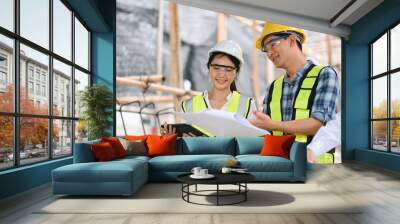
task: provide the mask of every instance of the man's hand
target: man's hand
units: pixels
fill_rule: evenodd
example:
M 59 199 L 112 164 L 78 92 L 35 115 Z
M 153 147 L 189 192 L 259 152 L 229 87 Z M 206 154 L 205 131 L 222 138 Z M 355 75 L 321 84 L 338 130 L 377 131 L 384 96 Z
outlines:
M 308 163 L 315 163 L 316 161 L 315 155 L 313 151 L 309 148 L 307 148 L 307 159 Z
M 275 122 L 267 115 L 262 112 L 258 111 L 255 111 L 254 114 L 254 118 L 250 120 L 250 123 L 259 128 L 271 131 L 274 130 L 275 126 Z

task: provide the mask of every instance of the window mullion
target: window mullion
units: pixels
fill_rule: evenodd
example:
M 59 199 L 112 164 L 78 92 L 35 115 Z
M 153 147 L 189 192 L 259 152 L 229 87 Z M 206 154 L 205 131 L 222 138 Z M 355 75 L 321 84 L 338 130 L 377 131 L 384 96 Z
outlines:
M 18 38 L 14 38 L 14 69 L 13 67 L 14 74 L 14 110 L 15 114 L 20 114 L 20 107 L 19 103 L 20 99 L 20 42 Z M 20 118 L 14 115 L 14 133 L 13 137 L 14 141 L 14 166 L 19 166 L 20 162 L 20 155 L 19 150 L 20 140 L 19 135 L 20 137 Z M 20 18 L 19 16 L 20 0 L 14 0 L 14 30 L 18 36 L 20 32 Z
M 71 18 L 72 27 L 71 32 L 72 37 L 71 40 L 72 44 L 71 42 L 72 49 L 71 47 L 71 58 L 73 66 L 70 68 L 72 69 L 71 74 L 71 81 L 72 79 L 71 85 L 72 97 L 71 114 L 72 112 L 71 117 L 75 118 L 75 23 L 74 19 L 75 17 L 75 13 L 76 12 L 72 11 Z M 74 154 L 75 132 L 76 121 L 74 120 L 70 123 L 72 123 L 71 141 L 71 145 L 72 155 Z
M 52 117 L 53 115 L 53 63 L 53 59 L 52 55 L 49 55 L 49 62 L 48 81 L 49 85 L 48 86 L 49 108 L 48 112 L 50 117 L 48 121 L 48 145 L 49 159 L 53 159 L 53 121 Z M 49 0 L 49 48 L 50 52 L 53 52 L 53 0 Z

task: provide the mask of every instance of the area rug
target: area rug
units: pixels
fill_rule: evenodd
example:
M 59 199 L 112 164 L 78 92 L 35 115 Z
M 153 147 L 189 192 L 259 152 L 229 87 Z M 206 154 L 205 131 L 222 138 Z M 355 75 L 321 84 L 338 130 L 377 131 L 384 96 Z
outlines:
M 68 196 L 56 197 L 55 200 L 45 205 L 34 213 L 77 214 L 109 214 L 144 213 L 360 213 L 360 208 L 356 205 L 345 201 L 333 193 L 316 184 L 287 184 L 277 183 L 267 184 L 263 183 L 257 184 L 248 184 L 249 189 L 247 201 L 236 205 L 216 206 L 198 205 L 188 203 L 182 200 L 181 193 L 181 185 L 176 183 L 152 183 L 144 185 L 135 195 L 129 197 L 77 197 Z M 193 196 L 190 199 L 198 203 L 212 204 L 216 202 L 215 195 L 206 197 L 200 196 Z M 201 185 L 198 190 L 209 190 L 216 189 L 214 185 Z M 222 203 L 228 203 L 241 198 L 229 197 L 224 197 Z M 224 187 L 228 190 L 232 187 Z

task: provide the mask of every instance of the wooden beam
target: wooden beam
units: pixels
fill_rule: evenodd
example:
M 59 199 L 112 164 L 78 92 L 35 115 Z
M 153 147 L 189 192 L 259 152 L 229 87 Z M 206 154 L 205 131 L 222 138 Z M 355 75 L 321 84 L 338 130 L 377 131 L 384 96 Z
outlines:
M 158 21 L 157 40 L 157 74 L 162 74 L 162 55 L 163 45 L 164 27 L 164 0 L 159 0 Z
M 132 80 L 137 80 L 147 82 L 163 82 L 165 79 L 166 78 L 162 75 L 149 75 L 147 76 L 121 76 L 119 77 L 126 78 Z
M 264 21 L 253 20 L 247 19 L 243 17 L 237 16 L 232 16 L 231 14 L 231 17 L 237 20 L 243 24 L 254 29 L 259 33 L 261 33 L 263 28 L 260 26 L 258 25 L 265 23 Z M 256 25 L 253 24 L 256 23 Z
M 178 7 L 176 3 L 169 2 L 169 17 L 170 15 L 169 21 L 170 39 L 171 59 L 170 68 L 171 86 L 177 88 L 181 86 L 181 76 L 180 59 L 181 61 L 180 54 L 180 43 L 179 22 Z M 177 110 L 179 109 L 179 103 L 177 98 L 176 98 L 174 103 L 176 111 Z M 177 95 L 179 94 L 175 94 L 173 95 Z
M 217 43 L 219 42 L 227 39 L 227 31 L 226 22 L 226 18 L 225 14 L 221 13 L 218 13 L 217 16 Z
M 141 81 L 137 80 L 133 80 L 121 77 L 117 77 L 116 80 L 117 80 L 117 84 L 123 86 L 128 86 L 135 87 L 143 89 L 148 88 L 155 91 L 160 91 L 164 92 L 178 96 L 190 95 L 192 96 L 201 94 L 201 92 L 195 91 L 187 91 L 181 88 L 172 87 L 154 83 L 148 83 Z
M 147 103 L 151 102 L 158 103 L 173 103 L 174 101 L 175 96 L 171 95 L 167 95 L 159 96 L 153 95 L 151 96 L 144 96 L 146 97 L 141 96 L 123 97 L 117 97 L 117 100 L 119 104 L 124 104 L 130 102 L 138 101 L 142 103 Z M 188 95 L 182 97 L 182 100 L 186 100 L 192 97 Z
M 259 67 L 258 54 L 258 50 L 254 44 L 253 44 L 252 51 L 252 72 L 251 79 L 253 94 L 257 108 L 258 108 L 260 95 L 259 80 Z M 255 43 L 257 40 L 259 36 L 259 35 L 256 29 L 257 28 L 257 24 L 256 21 L 253 21 L 252 28 L 252 42 Z

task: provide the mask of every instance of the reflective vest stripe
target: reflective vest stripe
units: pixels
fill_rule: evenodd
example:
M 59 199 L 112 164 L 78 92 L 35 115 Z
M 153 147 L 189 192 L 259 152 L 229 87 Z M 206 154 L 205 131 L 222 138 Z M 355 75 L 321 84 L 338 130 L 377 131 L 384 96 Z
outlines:
M 204 110 L 208 107 L 203 96 L 204 95 L 197 95 L 193 97 L 191 101 L 192 101 L 192 112 L 200 112 Z
M 227 112 L 236 113 L 238 110 L 240 98 L 241 98 L 239 93 L 237 91 L 233 91 L 231 95 L 231 97 L 228 105 L 226 110 Z
M 296 120 L 309 118 L 313 100 L 314 100 L 313 91 L 316 87 L 317 82 L 319 73 L 323 67 L 314 65 L 301 82 L 300 87 L 295 97 L 294 108 L 294 119 Z M 273 85 L 272 96 L 267 103 L 269 107 L 270 115 L 271 119 L 275 121 L 282 121 L 282 106 L 281 102 L 283 91 L 283 86 L 284 76 L 282 76 L 274 81 L 272 85 Z M 301 142 L 307 142 L 308 139 L 306 135 L 296 134 L 296 141 Z M 279 131 L 273 131 L 273 135 L 278 136 L 284 135 Z
M 282 121 L 281 102 L 282 95 L 283 85 L 284 76 L 281 76 L 281 77 L 274 81 L 273 84 L 273 90 L 271 100 L 269 104 L 271 119 L 275 121 Z M 273 135 L 276 136 L 282 136 L 283 134 L 283 132 L 279 131 L 273 131 Z
M 247 118 L 250 108 L 250 106 L 251 98 L 243 96 L 239 93 L 237 91 L 233 91 L 229 102 L 226 110 L 227 112 L 238 113 L 242 114 L 245 118 Z M 200 112 L 208 108 L 208 106 L 204 98 L 204 94 L 200 95 L 195 95 L 192 99 L 182 102 L 182 106 L 183 112 Z M 195 128 L 199 130 L 208 136 L 215 136 L 212 134 L 198 126 L 195 125 L 191 125 Z
M 305 78 L 303 80 L 300 86 L 298 93 L 295 97 L 294 109 L 295 113 L 295 120 L 305 119 L 309 118 L 314 97 L 311 97 L 313 89 L 315 91 L 318 76 L 320 72 L 323 67 L 319 66 L 314 66 L 307 74 Z M 296 134 L 296 141 L 306 143 L 308 139 L 307 135 L 300 134 Z

